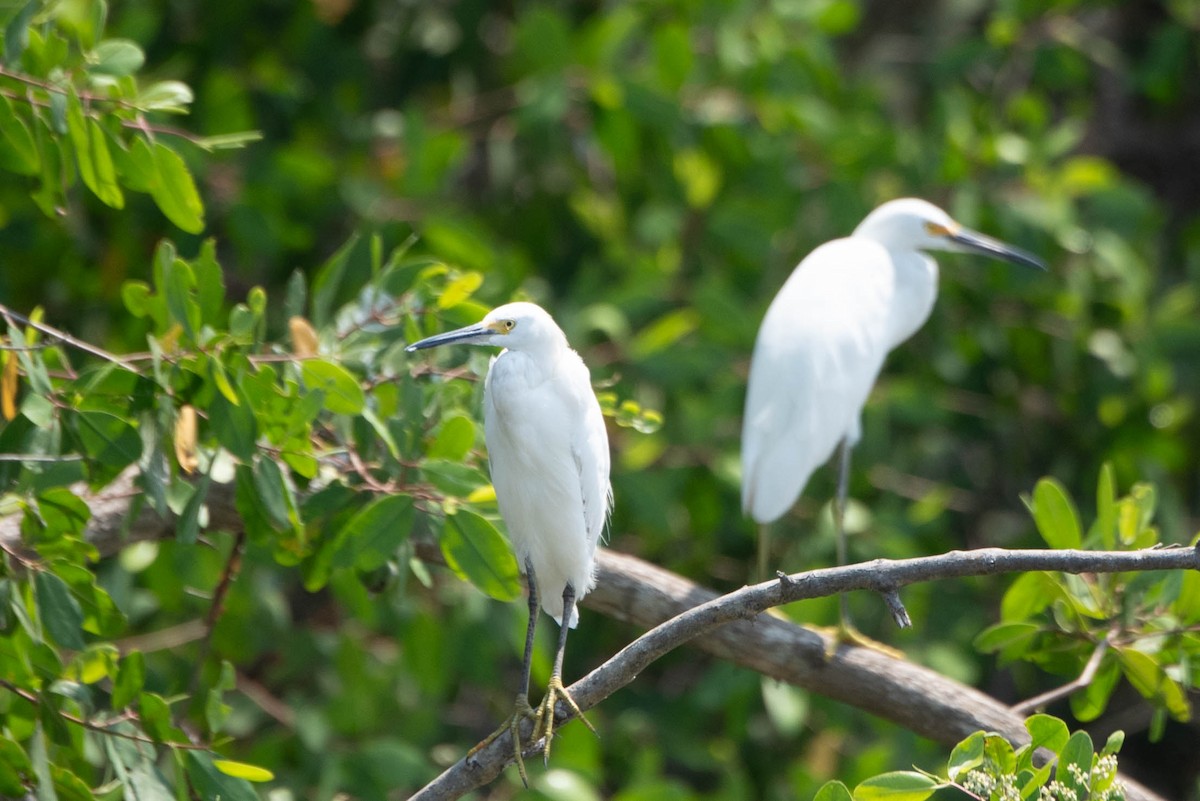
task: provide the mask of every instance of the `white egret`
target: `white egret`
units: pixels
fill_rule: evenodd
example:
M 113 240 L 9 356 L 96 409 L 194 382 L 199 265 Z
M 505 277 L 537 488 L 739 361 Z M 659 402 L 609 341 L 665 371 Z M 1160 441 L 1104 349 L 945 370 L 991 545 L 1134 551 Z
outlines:
M 839 564 L 847 560 L 843 517 L 848 488 L 850 451 L 861 436 L 861 413 L 888 353 L 915 333 L 930 316 L 937 294 L 938 265 L 925 251 L 977 253 L 1044 270 L 1046 266 L 1033 255 L 961 226 L 944 211 L 925 201 L 911 198 L 888 201 L 869 214 L 850 235 L 821 245 L 798 264 L 770 305 L 758 333 L 751 362 L 742 435 L 742 503 L 744 512 L 764 527 L 782 516 L 796 501 L 812 473 L 841 445 L 837 493 L 834 504 Z
M 534 720 L 533 737 L 545 736 L 544 757 L 549 759 L 556 701 L 561 699 L 595 732 L 561 682 L 561 671 L 568 629 L 578 625 L 576 605 L 595 585 L 594 554 L 612 504 L 609 444 L 601 410 L 592 388 L 588 369 L 549 314 L 534 303 L 518 302 L 500 306 L 487 314 L 480 323 L 409 344 L 407 352 L 454 343 L 505 347 L 490 363 L 484 386 L 484 423 L 492 481 L 516 556 L 528 580 L 529 610 L 522 679 L 512 717 L 484 743 L 510 730 L 521 778 L 527 784 L 519 733 L 522 718 Z M 546 696 L 535 712 L 528 701 L 533 642 L 540 596 L 542 609 L 560 624 L 557 649 Z

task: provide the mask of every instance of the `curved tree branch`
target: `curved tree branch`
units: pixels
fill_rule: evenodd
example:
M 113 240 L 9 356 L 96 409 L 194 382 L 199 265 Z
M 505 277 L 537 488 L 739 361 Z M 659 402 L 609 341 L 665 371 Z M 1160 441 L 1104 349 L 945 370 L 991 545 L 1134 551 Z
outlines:
M 569 688 L 579 707 L 587 710 L 632 681 L 649 663 L 688 641 L 711 654 L 882 717 L 932 740 L 952 744 L 978 729 L 998 732 L 1015 743 L 1027 742 L 1022 715 L 985 694 L 921 666 L 866 648 L 844 645 L 828 657 L 829 636 L 764 613 L 766 609 L 790 602 L 864 589 L 887 594 L 912 583 L 945 578 L 1043 570 L 1073 573 L 1200 568 L 1200 548 L 1158 548 L 1141 551 L 1117 552 L 983 549 L 901 561 L 881 560 L 785 576 L 721 596 L 682 577 L 630 556 L 600 550 L 598 584 L 582 605 L 649 631 Z M 138 493 L 133 469 L 96 494 L 78 490 L 93 511 L 85 536 L 107 556 L 130 542 L 172 536 L 175 522 L 144 507 L 130 518 L 132 500 Z M 468 759 L 459 760 L 419 792 L 413 799 L 454 799 L 494 779 L 514 758 L 507 733 Z M 213 484 L 208 497 L 210 527 L 237 530 L 232 487 Z M 20 550 L 19 516 L 0 518 L 0 546 Z M 1129 801 L 1159 801 L 1157 796 L 1124 776 Z M 566 719 L 566 710 L 560 706 L 559 719 Z
M 1029 741 L 1022 716 L 989 696 L 926 668 L 862 647 L 842 645 L 828 658 L 829 636 L 762 613 L 773 606 L 854 590 L 895 591 L 898 587 L 934 579 L 1044 570 L 1073 573 L 1142 570 L 1200 569 L 1200 548 L 1162 548 L 1131 552 L 1008 550 L 992 548 L 897 561 L 880 560 L 786 576 L 720 596 L 685 579 L 630 556 L 601 551 L 598 585 L 584 600 L 584 605 L 622 620 L 653 628 L 567 689 L 582 710 L 587 710 L 633 680 L 654 660 L 688 641 L 715 655 L 882 717 L 930 739 L 953 744 L 979 729 L 998 732 L 1016 744 Z M 478 752 L 456 762 L 410 800 L 455 799 L 495 778 L 513 759 L 512 741 L 506 733 Z M 1156 795 L 1124 776 L 1129 801 L 1156 799 Z M 560 705 L 557 718 L 566 720 L 569 711 Z M 530 755 L 541 749 L 536 742 L 527 745 Z M 531 737 L 530 725 L 523 727 L 522 738 Z

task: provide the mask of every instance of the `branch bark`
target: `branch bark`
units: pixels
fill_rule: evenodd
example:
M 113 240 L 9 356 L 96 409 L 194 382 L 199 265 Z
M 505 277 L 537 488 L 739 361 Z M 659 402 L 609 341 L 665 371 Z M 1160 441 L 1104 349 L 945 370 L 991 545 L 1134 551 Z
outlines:
M 721 596 L 682 577 L 631 556 L 600 550 L 598 586 L 583 600 L 583 606 L 649 631 L 569 688 L 580 709 L 589 709 L 634 679 L 650 663 L 685 642 L 760 673 L 862 709 L 936 741 L 951 744 L 980 729 L 998 732 L 1015 743 L 1027 742 L 1022 715 L 985 694 L 921 666 L 867 648 L 843 645 L 831 656 L 829 635 L 763 613 L 781 604 L 855 590 L 889 593 L 909 584 L 946 578 L 1044 570 L 1074 573 L 1180 569 L 1200 569 L 1200 548 L 1162 548 L 1131 552 L 1107 552 L 985 549 L 900 561 L 880 560 L 786 576 Z M 103 555 L 111 555 L 129 542 L 173 536 L 175 522 L 143 507 L 130 518 L 137 487 L 132 469 L 98 493 L 79 492 L 93 510 L 86 535 Z M 454 799 L 494 779 L 514 759 L 511 741 L 506 733 L 470 758 L 458 761 L 416 794 L 413 799 Z M 208 499 L 210 528 L 238 529 L 231 487 L 213 484 Z M 0 518 L 0 545 L 20 551 L 19 517 Z M 1161 801 L 1158 796 L 1124 776 L 1129 801 Z M 559 720 L 567 719 L 565 707 L 559 707 Z M 537 751 L 537 743 L 528 744 L 530 756 Z

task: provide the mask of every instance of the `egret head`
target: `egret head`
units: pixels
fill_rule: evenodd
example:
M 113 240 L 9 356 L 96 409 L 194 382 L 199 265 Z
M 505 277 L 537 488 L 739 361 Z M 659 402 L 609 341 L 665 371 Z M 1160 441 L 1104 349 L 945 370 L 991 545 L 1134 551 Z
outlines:
M 558 347 L 567 347 L 565 335 L 547 312 L 535 304 L 526 302 L 514 302 L 497 307 L 491 311 L 477 324 L 429 337 L 406 346 L 408 352 L 449 344 L 471 344 L 496 346 L 519 351 L 534 351 Z
M 870 238 L 890 249 L 923 251 L 932 250 L 980 254 L 1043 270 L 1047 268 L 1041 260 L 1027 252 L 966 228 L 955 221 L 943 210 L 923 200 L 912 198 L 905 198 L 886 202 L 870 213 L 854 231 L 854 236 Z

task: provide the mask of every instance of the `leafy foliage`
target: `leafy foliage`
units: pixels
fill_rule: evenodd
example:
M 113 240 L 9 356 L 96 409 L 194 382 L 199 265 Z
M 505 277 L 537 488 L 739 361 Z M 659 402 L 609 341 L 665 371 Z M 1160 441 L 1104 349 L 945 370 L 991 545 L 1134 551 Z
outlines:
M 1003 737 L 978 730 L 954 747 L 948 762 L 946 779 L 923 772 L 893 772 L 870 778 L 858 784 L 851 793 L 842 782 L 828 782 L 817 794 L 816 801 L 874 801 L 879 798 L 894 801 L 920 801 L 931 797 L 942 788 L 955 788 L 980 801 L 1015 801 L 1035 798 L 1039 801 L 1113 801 L 1126 797 L 1118 779 L 1116 756 L 1124 740 L 1124 734 L 1118 731 L 1111 736 L 1101 752 L 1096 753 L 1090 736 L 1084 730 L 1071 733 L 1064 722 L 1049 715 L 1036 715 L 1025 720 L 1031 741 L 1016 749 Z M 1038 749 L 1050 751 L 1053 758 L 1043 764 Z
M 1200 577 L 1193 573 L 1167 574 L 1159 577 L 1127 573 L 1077 576 L 1030 573 L 1016 579 L 1001 601 L 1001 621 L 982 632 L 974 643 L 981 650 L 998 654 L 1003 661 L 1028 660 L 1054 673 L 1076 676 L 1090 671 L 1091 679 L 1071 695 L 1071 712 L 1084 723 L 1102 715 L 1121 676 L 1157 708 L 1152 733 L 1160 737 L 1167 715 L 1186 722 L 1193 714 L 1187 693 L 1200 679 L 1193 660 L 1200 651 L 1200 634 L 1195 625 L 1199 617 Z M 1152 485 L 1138 482 L 1126 496 L 1117 497 L 1112 470 L 1106 465 L 1100 474 L 1096 515 L 1083 544 L 1091 548 L 1132 550 L 1157 545 L 1160 535 L 1152 524 L 1156 492 Z M 1045 478 L 1034 490 L 1031 506 L 1039 532 L 1051 547 L 1071 547 L 1080 543 L 1082 526 L 1074 504 L 1059 483 Z
M 477 3 L 125 4 L 26 1 L 6 6 L 0 89 L 0 285 L 8 340 L 0 369 L 0 504 L 21 535 L 0 572 L 0 795 L 255 798 L 258 780 L 280 794 L 377 798 L 416 788 L 493 724 L 510 697 L 523 621 L 517 580 L 488 481 L 477 409 L 486 353 L 410 359 L 402 343 L 477 319 L 487 306 L 518 296 L 547 303 L 591 366 L 612 430 L 617 507 L 610 543 L 724 589 L 753 580 L 754 533 L 738 513 L 736 442 L 747 355 L 762 311 L 792 265 L 818 242 L 845 234 L 877 202 L 903 193 L 930 197 L 970 224 L 1041 253 L 1054 267 L 1043 280 L 945 258 L 940 306 L 924 332 L 894 356 L 865 419 L 851 494 L 854 557 L 903 557 L 980 544 L 1027 545 L 1036 537 L 1016 500 L 1029 487 L 1035 528 L 1049 546 L 1128 548 L 1187 541 L 1194 528 L 1200 300 L 1193 197 L 1187 195 L 1187 119 L 1195 106 L 1197 17 L 1186 4 L 937 4 L 898 11 L 856 1 L 492 6 Z M 533 791 L 547 797 L 808 798 L 832 775 L 876 795 L 922 793 L 941 778 L 868 779 L 900 765 L 931 763 L 940 749 L 820 699 L 690 655 L 672 655 L 596 712 L 603 741 L 568 726 Z M 1070 702 L 1081 722 L 1102 716 L 1122 677 L 1157 710 L 1153 733 L 1169 740 L 1195 683 L 1195 578 L 1032 576 L 1004 587 L 955 581 L 905 594 L 919 630 L 896 641 L 914 658 L 978 685 L 995 667 L 962 643 L 999 655 L 1025 696 L 1098 665 Z M 110 559 L 87 540 L 84 488 L 133 492 L 136 512 L 175 516 L 174 540 L 127 543 Z M 790 570 L 833 562 L 828 476 L 819 475 L 773 545 L 772 563 Z M 577 675 L 629 641 L 630 631 L 592 616 L 568 653 L 567 675 Z M 961 772 L 976 744 L 955 751 L 948 780 L 1001 773 L 1025 757 L 981 734 L 984 761 Z M 1082 771 L 1091 743 L 1054 734 L 1045 744 Z M 883 632 L 881 605 L 853 598 L 860 626 Z M 833 602 L 788 610 L 807 622 L 832 620 Z M 549 673 L 549 633 L 535 647 L 535 682 Z M 235 520 L 214 520 L 215 498 L 233 498 Z M 1098 470 L 1094 523 L 1080 519 Z M 194 106 L 194 134 L 177 123 Z

